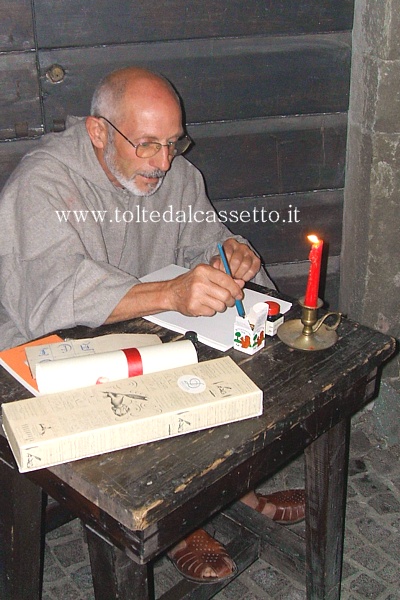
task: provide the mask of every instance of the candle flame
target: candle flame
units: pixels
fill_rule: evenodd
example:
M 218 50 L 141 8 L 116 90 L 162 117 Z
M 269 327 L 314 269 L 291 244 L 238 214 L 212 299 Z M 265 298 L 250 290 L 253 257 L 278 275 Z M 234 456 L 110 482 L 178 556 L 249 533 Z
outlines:
M 316 235 L 312 234 L 313 235 L 308 235 L 307 238 L 310 242 L 314 244 L 319 243 L 320 240 L 319 239 Z

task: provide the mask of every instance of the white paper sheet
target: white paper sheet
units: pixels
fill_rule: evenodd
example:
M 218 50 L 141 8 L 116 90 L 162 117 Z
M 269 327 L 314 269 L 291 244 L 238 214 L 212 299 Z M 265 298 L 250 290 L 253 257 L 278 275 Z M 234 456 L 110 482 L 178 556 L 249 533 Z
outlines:
M 226 351 L 233 346 L 234 330 L 234 324 L 237 313 L 236 308 L 232 307 L 227 309 L 224 313 L 218 313 L 211 317 L 189 317 L 173 311 L 168 311 L 143 317 L 149 321 L 162 326 L 166 328 L 183 334 L 189 331 L 195 331 L 200 342 L 222 351 Z M 271 300 L 280 304 L 282 313 L 286 313 L 291 308 L 291 303 L 285 301 L 250 289 L 244 289 L 245 296 L 243 302 L 246 313 L 250 311 L 251 307 L 258 302 L 264 302 Z M 162 281 L 172 279 L 188 271 L 187 269 L 174 265 L 170 265 L 164 268 L 147 275 L 141 278 L 142 282 Z

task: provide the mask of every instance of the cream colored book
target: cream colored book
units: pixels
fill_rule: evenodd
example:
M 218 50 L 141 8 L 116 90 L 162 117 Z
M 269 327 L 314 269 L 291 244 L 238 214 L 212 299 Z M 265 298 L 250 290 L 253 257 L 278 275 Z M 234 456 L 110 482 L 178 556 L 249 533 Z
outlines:
M 21 472 L 26 472 L 145 443 L 175 436 L 257 416 L 262 413 L 262 392 L 230 357 L 226 357 L 187 366 L 84 388 L 2 404 L 3 428 Z

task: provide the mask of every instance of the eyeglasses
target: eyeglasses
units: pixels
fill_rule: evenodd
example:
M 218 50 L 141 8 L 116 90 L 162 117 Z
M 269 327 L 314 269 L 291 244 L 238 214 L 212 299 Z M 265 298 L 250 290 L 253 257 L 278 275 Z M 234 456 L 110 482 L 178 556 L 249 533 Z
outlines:
M 118 132 L 129 144 L 135 148 L 136 154 L 139 158 L 149 158 L 157 154 L 163 146 L 168 147 L 168 152 L 169 156 L 174 157 L 182 154 L 189 148 L 193 141 L 186 135 L 175 141 L 168 142 L 167 144 L 162 144 L 159 142 L 142 142 L 138 144 L 135 144 L 126 136 L 109 120 L 103 116 L 99 116 L 96 118 L 102 118 Z

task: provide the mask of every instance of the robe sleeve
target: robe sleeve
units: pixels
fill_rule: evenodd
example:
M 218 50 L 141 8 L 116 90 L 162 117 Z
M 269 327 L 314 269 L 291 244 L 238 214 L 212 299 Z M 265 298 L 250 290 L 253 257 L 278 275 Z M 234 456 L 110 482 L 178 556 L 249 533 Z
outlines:
M 24 338 L 31 339 L 57 329 L 73 327 L 78 324 L 94 327 L 101 325 L 128 290 L 138 282 L 136 278 L 109 264 L 107 260 L 107 251 L 98 226 L 94 224 L 78 230 L 72 223 L 60 220 L 57 211 L 65 209 L 66 195 L 71 199 L 79 197 L 79 192 L 62 172 L 45 178 L 46 169 L 42 169 L 40 177 L 29 171 L 23 171 L 6 186 L 1 199 L 0 218 L 3 224 L 0 234 L 0 265 L 1 303 Z M 88 249 L 88 245 L 96 246 L 97 259 L 93 260 Z
M 217 243 L 222 243 L 229 238 L 235 238 L 238 242 L 248 245 L 257 254 L 247 239 L 232 233 L 224 223 L 219 219 L 206 194 L 205 187 L 202 175 L 197 169 L 190 165 L 194 172 L 187 180 L 192 189 L 187 190 L 187 195 L 190 199 L 191 209 L 190 218 L 185 221 L 185 225 L 180 232 L 179 243 L 177 250 L 177 263 L 190 269 L 202 262 L 209 263 L 212 257 L 218 254 Z M 263 267 L 253 279 L 253 282 L 275 290 L 275 286 Z M 190 202 L 185 200 L 185 189 L 182 195 L 182 206 Z M 198 226 L 201 220 L 202 225 Z

